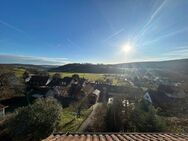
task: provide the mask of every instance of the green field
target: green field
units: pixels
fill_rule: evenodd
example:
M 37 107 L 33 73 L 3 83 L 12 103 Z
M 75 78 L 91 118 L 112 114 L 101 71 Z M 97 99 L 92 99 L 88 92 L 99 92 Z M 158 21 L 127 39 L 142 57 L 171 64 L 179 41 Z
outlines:
M 58 73 L 61 74 L 62 79 L 64 77 L 68 77 L 66 76 L 70 77 L 74 74 L 77 74 L 81 77 L 79 78 L 84 78 L 89 80 L 90 81 L 103 80 L 105 76 L 104 74 L 89 73 L 73 73 L 63 72 Z M 54 73 L 55 75 L 55 72 L 50 72 L 51 77 Z
M 129 84 L 125 81 L 123 82 L 118 80 L 116 76 L 117 75 L 111 74 L 106 74 L 90 73 L 74 73 L 62 72 L 58 73 L 60 72 L 57 73 L 61 74 L 62 79 L 64 77 L 68 77 L 66 76 L 70 77 L 74 74 L 77 74 L 81 77 L 79 78 L 84 78 L 91 82 L 98 81 L 104 82 L 105 81 L 108 79 L 111 80 L 112 84 L 115 85 L 127 85 Z M 50 76 L 54 75 L 56 73 L 54 72 L 50 72 Z
M 59 132 L 76 132 L 77 130 L 86 118 L 88 117 L 92 110 L 91 108 L 87 109 L 83 109 L 81 112 L 81 115 L 78 119 L 75 115 L 75 111 L 73 109 L 69 107 L 70 108 L 66 108 L 62 110 L 64 111 L 62 112 L 60 121 L 58 126 L 56 130 Z
M 76 73 L 62 72 L 58 72 L 61 76 L 62 78 L 65 77 L 70 77 L 74 74 L 77 74 L 81 77 L 79 78 L 83 78 L 87 79 L 87 80 L 92 82 L 97 81 L 106 81 L 104 80 L 109 79 L 111 80 L 113 85 L 119 85 L 123 83 L 119 81 L 118 80 L 115 76 L 114 74 L 106 74 L 90 73 Z M 15 68 L 11 71 L 14 72 L 17 77 L 22 77 L 22 76 L 25 71 L 25 69 L 19 68 Z M 49 75 L 52 76 L 57 72 L 50 72 L 49 71 Z
M 61 72 L 57 72 L 61 75 L 62 79 L 64 77 L 70 77 L 74 74 L 77 74 L 81 77 L 79 78 L 84 78 L 89 80 L 89 81 L 104 80 L 105 75 L 103 74 L 88 73 L 75 73 Z M 14 68 L 13 71 L 17 77 L 22 77 L 22 76 L 25 71 L 25 69 L 18 68 Z M 49 72 L 50 76 L 54 75 L 56 72 Z
M 19 68 L 14 68 L 13 70 L 13 74 L 14 72 L 17 77 L 22 77 L 24 72 L 25 72 L 25 69 Z

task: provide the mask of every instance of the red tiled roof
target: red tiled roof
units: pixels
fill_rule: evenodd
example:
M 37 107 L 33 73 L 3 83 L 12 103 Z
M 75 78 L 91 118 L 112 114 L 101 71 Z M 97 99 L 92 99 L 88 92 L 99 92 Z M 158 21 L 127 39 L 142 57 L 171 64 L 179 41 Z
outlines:
M 78 134 L 74 133 L 76 134 L 58 134 L 49 136 L 47 139 L 43 140 L 44 141 L 188 141 L 188 134 L 181 134 L 163 133 L 99 133 L 95 134 L 85 133 L 81 134 L 83 133 Z

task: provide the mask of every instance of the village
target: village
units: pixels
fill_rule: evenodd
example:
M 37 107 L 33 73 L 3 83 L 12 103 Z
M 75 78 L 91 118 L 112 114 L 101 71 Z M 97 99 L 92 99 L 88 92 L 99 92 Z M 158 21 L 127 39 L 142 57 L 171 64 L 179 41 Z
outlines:
M 105 81 L 98 80 L 92 81 L 80 76 L 76 73 L 71 76 L 67 76 L 63 77 L 58 73 L 53 73 L 53 75 L 46 75 L 46 73 L 34 74 L 30 74 L 27 72 L 23 72 L 23 81 L 25 94 L 25 98 L 21 100 L 27 105 L 27 103 L 33 103 L 34 99 L 47 98 L 53 98 L 57 99 L 64 109 L 68 114 L 64 114 L 62 118 L 63 124 L 56 130 L 61 132 L 74 131 L 80 131 L 80 132 L 97 130 L 93 128 L 99 120 L 105 121 L 105 117 L 108 109 L 118 101 L 122 104 L 120 106 L 126 108 L 120 112 L 125 113 L 125 109 L 135 109 L 135 104 L 142 100 L 146 101 L 157 108 L 161 108 L 160 109 L 159 113 L 164 116 L 181 116 L 188 112 L 186 106 L 187 95 L 185 94 L 188 92 L 180 87 L 184 82 L 173 81 L 169 79 L 165 78 L 163 79 L 158 76 L 147 73 L 142 74 L 142 71 L 138 72 L 139 71 L 132 73 L 132 75 L 123 74 L 117 75 L 111 74 L 105 75 Z M 5 117 L 7 113 L 8 114 L 19 108 L 19 104 L 13 104 L 20 102 L 19 100 L 16 102 L 12 102 L 11 99 L 6 100 L 1 100 L 0 110 L 1 108 L 1 117 Z M 103 129 L 105 123 L 101 123 L 99 132 L 107 129 Z M 183 103 L 181 102 L 185 101 L 185 103 L 180 105 L 181 107 L 177 107 L 178 103 Z M 113 84 L 113 79 L 117 79 L 115 80 L 119 83 Z M 16 80 L 15 82 L 16 86 L 20 85 Z M 76 123 L 74 128 L 70 127 Z M 177 103 L 177 105 L 171 104 L 175 102 Z M 3 81 L 1 84 L 3 85 Z

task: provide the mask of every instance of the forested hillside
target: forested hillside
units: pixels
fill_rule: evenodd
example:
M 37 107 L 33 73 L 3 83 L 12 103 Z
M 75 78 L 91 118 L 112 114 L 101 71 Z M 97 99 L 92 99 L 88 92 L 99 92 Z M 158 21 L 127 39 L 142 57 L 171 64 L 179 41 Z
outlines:
M 74 72 L 81 73 L 79 72 L 88 73 L 122 73 L 124 68 L 130 68 L 149 69 L 157 69 L 172 70 L 177 71 L 183 73 L 187 73 L 188 71 L 188 59 L 182 59 L 180 60 L 163 61 L 159 62 L 141 62 L 129 63 L 115 64 L 111 65 L 97 64 L 82 64 L 76 63 L 72 64 L 68 64 L 55 68 L 50 69 L 50 71 L 59 72 Z

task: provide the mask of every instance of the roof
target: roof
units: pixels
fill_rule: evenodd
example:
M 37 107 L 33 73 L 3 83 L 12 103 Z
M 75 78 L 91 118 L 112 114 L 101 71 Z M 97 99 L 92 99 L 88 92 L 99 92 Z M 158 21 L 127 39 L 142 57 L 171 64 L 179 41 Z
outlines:
M 181 134 L 163 133 L 100 133 L 94 134 L 88 133 L 78 134 L 74 133 L 76 134 L 58 134 L 49 136 L 47 139 L 43 140 L 44 141 L 64 141 L 188 141 L 188 134 Z
M 43 76 L 33 75 L 29 81 L 29 84 L 34 84 L 32 83 L 36 84 L 36 83 L 42 86 L 45 86 L 49 79 L 49 76 Z
M 62 80 L 63 83 L 65 83 L 65 85 L 69 85 L 71 82 L 73 78 L 71 77 L 64 77 Z
M 94 87 L 89 83 L 84 86 L 86 87 L 83 87 L 83 90 L 85 94 L 89 94 L 92 93 L 93 89 L 94 91 Z
M 92 93 L 98 96 L 99 96 L 100 92 L 100 90 L 96 89 L 92 92 Z
M 48 86 L 62 86 L 63 82 L 64 81 L 60 78 L 55 78 L 51 80 L 48 84 Z
M 164 93 L 166 92 L 159 91 L 149 90 L 148 92 L 151 99 L 154 105 L 155 104 L 159 104 L 169 102 L 167 103 L 172 103 L 173 98 L 169 97 Z

